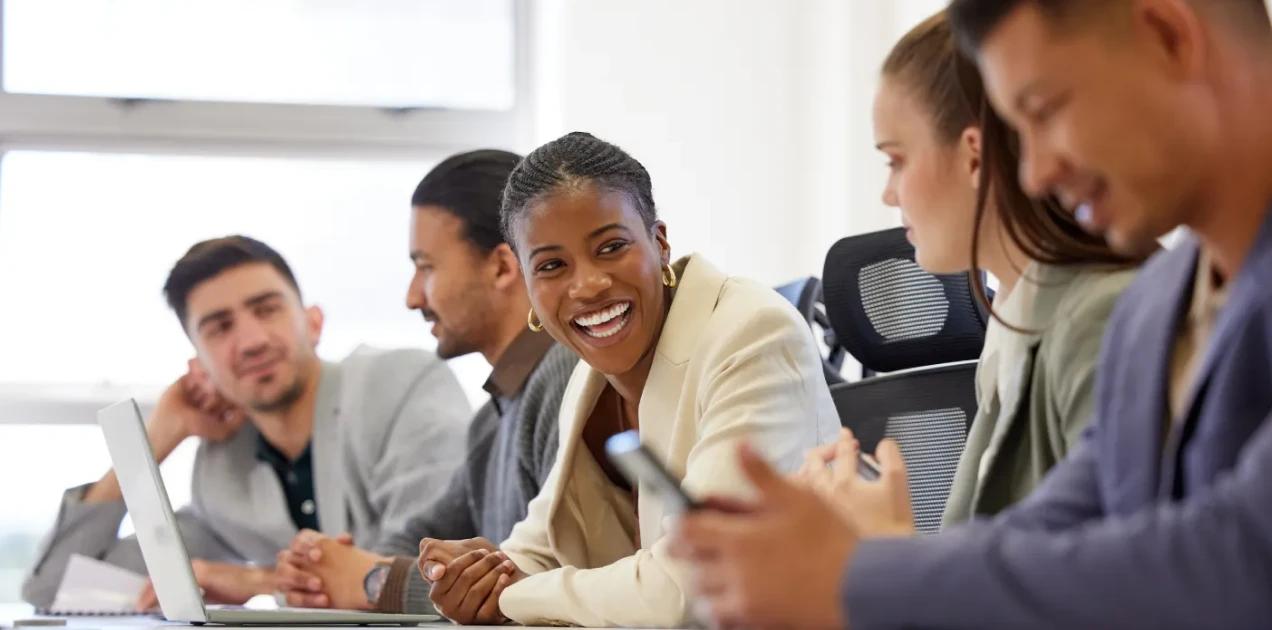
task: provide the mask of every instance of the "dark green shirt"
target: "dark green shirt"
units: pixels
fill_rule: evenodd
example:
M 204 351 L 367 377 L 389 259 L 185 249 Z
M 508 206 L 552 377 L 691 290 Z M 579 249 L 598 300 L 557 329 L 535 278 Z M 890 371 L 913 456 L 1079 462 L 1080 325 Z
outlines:
M 301 455 L 294 461 L 289 461 L 287 457 L 261 436 L 258 442 L 255 458 L 270 465 L 278 477 L 286 498 L 290 515 L 297 528 L 320 531 L 313 479 L 311 445 L 307 445 Z

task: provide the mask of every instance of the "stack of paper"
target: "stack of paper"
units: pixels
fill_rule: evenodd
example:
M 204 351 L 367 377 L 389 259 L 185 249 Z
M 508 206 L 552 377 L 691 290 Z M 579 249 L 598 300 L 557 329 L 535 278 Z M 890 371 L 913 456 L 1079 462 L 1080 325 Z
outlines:
M 56 615 L 78 615 L 133 614 L 139 597 L 147 582 L 145 577 L 132 572 L 80 554 L 73 554 L 70 559 L 52 606 L 47 612 Z

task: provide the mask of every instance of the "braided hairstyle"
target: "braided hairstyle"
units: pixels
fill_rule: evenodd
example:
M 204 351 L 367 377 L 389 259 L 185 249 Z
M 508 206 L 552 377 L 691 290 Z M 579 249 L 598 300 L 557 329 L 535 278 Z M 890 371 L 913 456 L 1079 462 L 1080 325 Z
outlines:
M 576 131 L 549 142 L 531 152 L 512 171 L 504 189 L 500 217 L 501 228 L 507 243 L 514 244 L 514 225 L 528 208 L 547 196 L 565 190 L 578 189 L 590 184 L 627 195 L 636 208 L 647 228 L 652 228 L 658 219 L 654 202 L 650 177 L 643 165 L 617 146 L 604 141 L 588 133 Z

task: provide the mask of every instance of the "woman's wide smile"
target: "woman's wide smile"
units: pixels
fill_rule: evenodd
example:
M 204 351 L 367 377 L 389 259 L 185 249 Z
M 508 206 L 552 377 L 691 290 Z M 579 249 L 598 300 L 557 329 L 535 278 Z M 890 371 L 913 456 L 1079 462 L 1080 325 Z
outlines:
M 634 313 L 635 302 L 628 299 L 616 299 L 603 304 L 586 308 L 571 318 L 569 324 L 583 342 L 594 347 L 602 348 L 614 345 L 627 336 Z

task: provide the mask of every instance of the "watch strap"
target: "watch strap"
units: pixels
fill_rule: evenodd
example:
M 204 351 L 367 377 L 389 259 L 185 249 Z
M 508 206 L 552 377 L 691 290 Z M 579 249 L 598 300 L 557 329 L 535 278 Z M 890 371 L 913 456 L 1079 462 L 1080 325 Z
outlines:
M 387 575 L 378 598 L 374 603 L 374 608 L 377 612 L 394 613 L 405 613 L 404 606 L 405 596 L 411 571 L 415 570 L 416 557 L 396 556 L 387 567 Z

